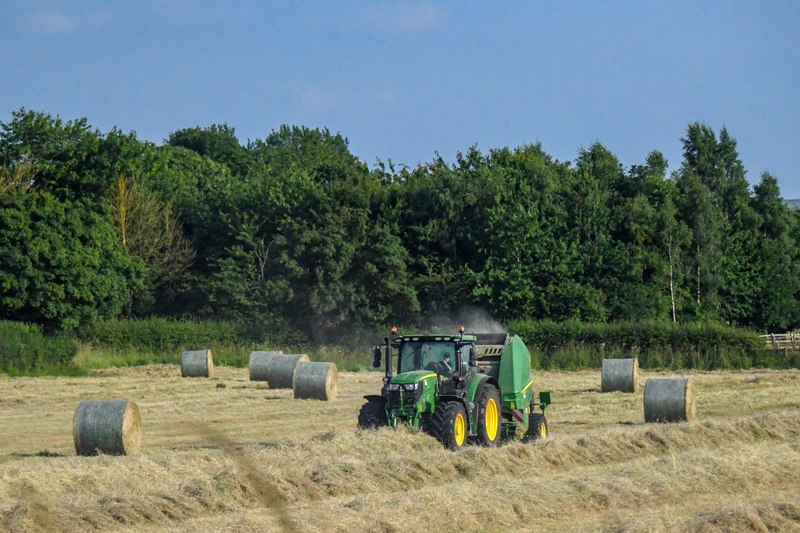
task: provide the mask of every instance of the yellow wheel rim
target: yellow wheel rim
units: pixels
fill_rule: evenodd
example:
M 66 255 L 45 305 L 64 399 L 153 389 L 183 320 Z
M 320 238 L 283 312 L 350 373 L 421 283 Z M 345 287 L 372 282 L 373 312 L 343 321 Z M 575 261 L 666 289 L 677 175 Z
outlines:
M 455 416 L 454 427 L 454 439 L 456 446 L 462 446 L 464 442 L 466 434 L 466 426 L 463 414 L 459 413 Z
M 486 405 L 485 414 L 486 433 L 487 437 L 490 441 L 494 441 L 496 439 L 498 430 L 498 411 L 496 402 L 493 398 L 489 398 Z
M 540 438 L 543 440 L 547 438 L 547 428 L 545 423 L 541 421 L 540 428 Z

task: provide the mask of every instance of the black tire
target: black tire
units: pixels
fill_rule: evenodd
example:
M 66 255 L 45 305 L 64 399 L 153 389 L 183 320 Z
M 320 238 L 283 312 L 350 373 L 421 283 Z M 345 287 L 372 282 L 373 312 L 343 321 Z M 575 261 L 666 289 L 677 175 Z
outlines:
M 362 406 L 358 416 L 358 427 L 361 429 L 372 429 L 388 425 L 387 422 L 385 408 L 385 400 L 370 400 Z
M 501 430 L 501 408 L 499 391 L 492 385 L 488 384 L 484 384 L 477 396 L 477 404 L 476 431 L 479 443 L 484 446 L 492 447 L 496 446 L 500 439 Z
M 547 419 L 543 413 L 530 413 L 529 418 L 529 427 L 525 437 L 526 441 L 539 440 L 547 440 L 548 430 Z
M 464 407 L 460 402 L 454 401 L 450 402 L 440 402 L 437 406 L 431 418 L 431 434 L 439 440 L 447 449 L 459 449 L 465 444 L 468 431 L 468 419 L 466 411 Z

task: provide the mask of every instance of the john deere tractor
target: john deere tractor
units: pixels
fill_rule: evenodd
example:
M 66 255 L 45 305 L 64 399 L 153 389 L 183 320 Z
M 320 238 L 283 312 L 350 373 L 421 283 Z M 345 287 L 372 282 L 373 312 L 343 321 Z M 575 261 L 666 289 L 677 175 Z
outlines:
M 436 335 L 400 334 L 393 327 L 391 337 L 384 338 L 384 344 L 373 349 L 373 366 L 379 368 L 383 359 L 386 371 L 380 395 L 368 395 L 358 417 L 358 425 L 362 428 L 373 428 L 386 425 L 394 427 L 402 423 L 429 432 L 450 449 L 460 448 L 469 440 L 488 446 L 495 446 L 500 439 L 520 437 L 526 439 L 545 439 L 548 428 L 544 410 L 550 403 L 550 392 L 540 392 L 536 401 L 533 387 L 530 353 L 520 338 L 506 333 L 465 334 L 462 327 L 457 335 L 440 334 Z

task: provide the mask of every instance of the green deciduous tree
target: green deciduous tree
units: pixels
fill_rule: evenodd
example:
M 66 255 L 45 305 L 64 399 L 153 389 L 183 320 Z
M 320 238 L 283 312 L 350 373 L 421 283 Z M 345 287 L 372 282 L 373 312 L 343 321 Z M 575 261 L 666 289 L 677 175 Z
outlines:
M 98 157 L 102 140 L 100 133 L 89 126 L 85 118 L 67 122 L 44 113 L 22 109 L 12 113 L 12 121 L 0 124 L 0 164 L 13 169 L 28 168 L 33 178 L 32 187 L 42 191 L 48 191 L 60 200 L 79 201 L 95 210 L 105 202 L 105 194 L 111 181 L 110 176 L 102 171 L 104 162 Z
M 117 316 L 122 309 L 127 292 L 138 283 L 142 264 L 131 258 L 119 244 L 110 221 L 72 201 L 61 201 L 48 191 L 6 193 L 0 197 L 0 318 L 37 323 L 51 330 L 74 328 L 97 319 Z
M 484 220 L 476 221 L 475 227 L 479 229 L 478 259 L 472 267 L 476 272 L 472 303 L 503 319 L 522 317 L 553 317 L 566 318 L 580 315 L 582 307 L 573 303 L 581 288 L 576 281 L 578 251 L 574 241 L 562 238 L 568 233 L 568 209 L 565 203 L 564 184 L 569 182 L 569 170 L 567 165 L 557 163 L 536 144 L 513 150 L 497 150 L 492 152 L 487 164 L 491 187 L 484 183 L 483 188 L 492 191 L 493 197 L 482 199 L 486 213 Z
M 242 175 L 247 173 L 249 154 L 247 149 L 240 144 L 236 136 L 234 129 L 226 124 L 220 125 L 215 124 L 205 128 L 195 127 L 183 129 L 171 133 L 167 141 L 169 146 L 186 148 L 226 166 L 235 174 Z
M 722 194 L 725 181 L 724 170 L 720 164 L 716 134 L 704 124 L 694 123 L 689 126 L 686 137 L 682 139 L 684 148 L 684 161 L 675 178 L 679 193 L 679 215 L 691 231 L 691 242 L 685 251 L 686 265 L 685 279 L 691 284 L 691 289 L 694 315 L 699 318 L 717 320 L 722 317 L 720 293 L 724 281 L 723 258 L 724 251 L 723 243 L 728 227 L 723 205 Z
M 778 331 L 796 327 L 800 321 L 800 265 L 798 261 L 798 219 L 797 214 L 788 208 L 782 200 L 776 178 L 765 172 L 755 188 L 755 194 L 752 201 L 754 210 L 758 213 L 760 220 L 760 238 L 756 252 L 757 261 L 752 265 L 754 274 L 759 282 L 759 290 L 755 293 L 752 325 L 765 331 Z
M 196 254 L 191 244 L 184 236 L 181 224 L 173 214 L 171 205 L 163 202 L 155 192 L 148 189 L 141 180 L 120 175 L 111 194 L 111 210 L 120 242 L 130 255 L 139 260 L 144 268 L 143 284 L 134 292 L 129 290 L 127 310 L 129 315 L 136 311 L 142 313 L 152 312 L 159 292 L 175 291 L 178 284 L 186 283 L 189 268 Z
M 617 208 L 619 224 L 616 235 L 625 245 L 625 268 L 617 296 L 619 300 L 618 317 L 627 320 L 655 319 L 676 321 L 685 301 L 685 294 L 679 290 L 683 286 L 680 249 L 684 248 L 688 232 L 678 219 L 675 203 L 678 193 L 674 183 L 666 178 L 667 162 L 660 152 L 654 151 L 648 157 L 645 164 L 633 166 L 625 177 L 620 190 L 622 198 Z
M 223 318 L 291 326 L 317 339 L 329 339 L 354 327 L 413 321 L 477 306 L 499 319 L 719 321 L 766 330 L 787 329 L 800 325 L 800 214 L 784 205 L 775 179 L 767 173 L 752 191 L 734 139 L 724 127 L 718 135 L 704 123 L 689 124 L 684 138 L 682 167 L 667 178 L 667 160 L 657 151 L 626 171 L 612 152 L 598 142 L 580 151 L 574 165 L 554 160 L 539 144 L 481 152 L 474 146 L 458 154 L 452 164 L 439 157 L 413 168 L 380 163 L 372 170 L 351 153 L 346 137 L 326 130 L 284 125 L 263 138 L 241 145 L 233 129 L 225 124 L 176 130 L 161 147 L 115 129 L 103 135 L 82 119 L 69 121 L 22 108 L 0 127 L 0 318 L 34 321 L 51 329 L 68 328 L 125 311 L 134 315 L 160 314 Z
M 346 139 L 326 131 L 285 127 L 250 146 L 254 156 L 246 177 L 233 185 L 220 208 L 223 233 L 232 237 L 218 256 L 210 260 L 211 272 L 206 285 L 210 302 L 238 316 L 283 316 L 310 334 L 324 337 L 341 328 L 383 322 L 391 316 L 408 316 L 420 310 L 408 273 L 409 258 L 398 237 L 389 212 L 381 209 L 384 197 L 379 174 L 372 173 L 348 151 Z

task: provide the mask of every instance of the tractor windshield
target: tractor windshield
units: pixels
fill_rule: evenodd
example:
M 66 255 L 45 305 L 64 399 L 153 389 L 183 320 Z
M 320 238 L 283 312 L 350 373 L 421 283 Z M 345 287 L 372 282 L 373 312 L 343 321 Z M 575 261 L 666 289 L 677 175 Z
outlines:
M 449 375 L 456 368 L 455 347 L 453 342 L 420 341 L 418 342 L 403 342 L 398 363 L 398 373 L 402 373 L 417 370 L 429 370 L 442 374 Z

